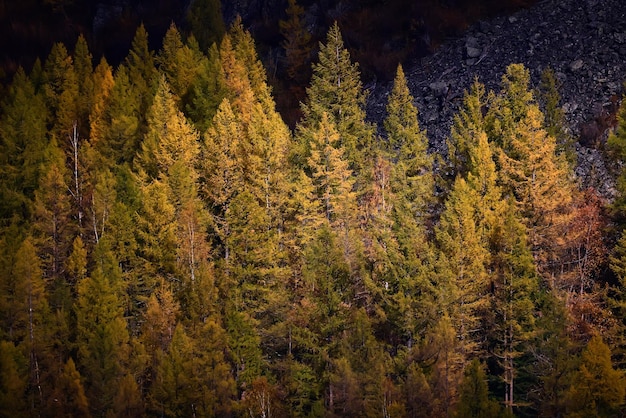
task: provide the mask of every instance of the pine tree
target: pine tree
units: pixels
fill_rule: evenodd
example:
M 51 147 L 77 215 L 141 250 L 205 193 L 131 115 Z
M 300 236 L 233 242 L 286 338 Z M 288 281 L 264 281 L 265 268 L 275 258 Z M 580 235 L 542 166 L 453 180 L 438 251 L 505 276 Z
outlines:
M 186 98 L 190 88 L 199 71 L 200 63 L 200 54 L 194 54 L 194 51 L 187 45 L 183 43 L 181 36 L 175 24 L 172 23 L 166 33 L 163 40 L 163 48 L 156 57 L 155 61 L 161 71 L 164 75 L 171 89 L 177 103 L 183 108 L 181 101 Z
M 304 163 L 310 152 L 309 144 L 313 135 L 322 119 L 324 112 L 335 125 L 339 135 L 339 145 L 345 149 L 345 154 L 351 169 L 360 174 L 364 171 L 367 161 L 371 157 L 373 137 L 372 127 L 365 120 L 365 112 L 364 107 L 366 98 L 361 82 L 357 64 L 351 63 L 349 52 L 345 49 L 338 24 L 335 22 L 328 31 L 326 44 L 320 44 L 319 61 L 313 68 L 313 74 L 311 84 L 307 91 L 307 100 L 302 106 L 303 120 L 298 129 L 299 147 L 297 159 L 300 164 Z
M 544 69 L 541 75 L 541 82 L 538 95 L 543 106 L 545 117 L 545 128 L 549 136 L 554 137 L 556 141 L 556 155 L 564 155 L 566 159 L 572 167 L 576 165 L 577 160 L 574 137 L 566 133 L 565 126 L 564 112 L 560 104 L 559 84 L 555 73 L 553 69 L 549 67 Z

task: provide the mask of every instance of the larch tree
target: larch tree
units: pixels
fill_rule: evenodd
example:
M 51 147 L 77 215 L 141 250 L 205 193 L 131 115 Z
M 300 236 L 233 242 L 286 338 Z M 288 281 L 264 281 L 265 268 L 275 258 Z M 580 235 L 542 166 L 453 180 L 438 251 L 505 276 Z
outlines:
M 163 40 L 163 46 L 155 58 L 155 62 L 162 73 L 164 74 L 177 102 L 182 109 L 183 105 L 182 101 L 187 97 L 190 88 L 198 73 L 201 62 L 201 53 L 196 53 L 187 45 L 183 41 L 176 25 L 172 23 L 166 33 Z
M 458 177 L 448 198 L 440 222 L 436 229 L 436 239 L 440 251 L 437 269 L 440 304 L 448 312 L 459 339 L 458 347 L 463 369 L 465 363 L 484 348 L 479 345 L 480 317 L 488 305 L 489 277 L 487 269 L 490 262 L 490 255 L 485 237 L 481 232 L 482 226 L 479 219 L 480 214 L 478 209 L 480 200 L 478 194 L 467 181 Z
M 391 256 L 389 262 L 397 277 L 388 277 L 384 286 L 390 289 L 393 294 L 393 307 L 405 335 L 407 343 L 411 344 L 420 322 L 424 321 L 428 316 L 426 308 L 428 295 L 433 296 L 426 266 L 432 256 L 431 248 L 427 240 L 426 226 L 429 218 L 429 204 L 434 191 L 432 171 L 432 157 L 427 153 L 428 141 L 425 132 L 420 128 L 418 120 L 418 111 L 413 102 L 402 67 L 398 66 L 393 88 L 387 106 L 387 116 L 384 122 L 387 138 L 382 147 L 386 156 L 382 161 L 388 161 L 388 192 L 382 194 L 379 204 L 381 209 L 389 212 L 391 239 L 384 239 L 383 252 Z M 392 318 L 394 314 L 390 310 L 387 314 Z
M 476 140 L 479 134 L 486 129 L 483 111 L 486 106 L 485 87 L 476 78 L 469 91 L 465 92 L 463 103 L 459 111 L 454 117 L 450 135 L 447 141 L 449 172 L 445 173 L 446 178 L 453 180 L 456 175 L 464 175 L 468 172 L 469 157 L 469 150 L 476 145 Z
M 566 416 L 571 417 L 600 416 L 610 416 L 616 413 L 624 403 L 624 395 L 626 391 L 626 382 L 623 370 L 616 370 L 612 364 L 610 347 L 598 336 L 594 336 L 587 344 L 581 355 L 581 363 L 572 380 L 572 384 L 568 396 L 568 406 Z
M 507 72 L 502 79 L 503 91 L 494 102 L 488 116 L 488 133 L 502 149 L 498 156 L 498 161 L 501 168 L 504 193 L 512 193 L 515 197 L 528 232 L 529 243 L 539 269 L 542 274 L 551 266 L 558 270 L 555 254 L 564 241 L 567 226 L 571 219 L 571 205 L 575 190 L 565 159 L 556 155 L 556 142 L 554 137 L 548 135 L 544 127 L 544 118 L 529 88 L 529 72 L 520 64 L 512 64 L 507 68 Z
M 101 240 L 95 250 L 95 268 L 89 275 L 81 280 L 78 285 L 78 297 L 76 309 L 77 327 L 76 333 L 79 369 L 85 378 L 85 389 L 91 413 L 100 415 L 113 410 L 115 397 L 118 389 L 118 383 L 123 376 L 124 368 L 127 367 L 130 354 L 130 337 L 127 329 L 120 292 L 123 288 L 121 270 L 109 248 L 107 240 Z

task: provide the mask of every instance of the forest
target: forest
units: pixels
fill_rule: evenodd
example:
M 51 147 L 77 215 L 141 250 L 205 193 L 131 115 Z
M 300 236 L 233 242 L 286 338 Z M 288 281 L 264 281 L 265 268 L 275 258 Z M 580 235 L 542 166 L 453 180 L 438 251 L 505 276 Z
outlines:
M 146 28 L 139 26 L 125 60 L 115 69 L 103 58 L 95 65 L 84 36 L 69 46 L 59 43 L 28 71 L 20 68 L 0 92 L 0 416 L 73 417 L 240 417 L 531 417 L 617 417 L 626 413 L 626 177 L 626 100 L 621 107 L 605 148 L 618 176 L 616 200 L 608 201 L 592 189 L 582 189 L 573 169 L 576 163 L 575 140 L 565 129 L 555 74 L 548 67 L 536 87 L 523 64 L 510 63 L 497 91 L 488 91 L 478 79 L 466 93 L 447 140 L 448 155 L 432 155 L 402 68 L 398 66 L 382 127 L 367 121 L 361 73 L 344 44 L 339 24 L 331 26 L 310 69 L 301 68 L 309 45 L 296 2 L 291 2 L 289 18 L 281 23 L 291 78 L 310 75 L 294 130 L 280 116 L 253 38 L 238 20 L 206 51 L 172 24 L 158 51 L 150 50 Z

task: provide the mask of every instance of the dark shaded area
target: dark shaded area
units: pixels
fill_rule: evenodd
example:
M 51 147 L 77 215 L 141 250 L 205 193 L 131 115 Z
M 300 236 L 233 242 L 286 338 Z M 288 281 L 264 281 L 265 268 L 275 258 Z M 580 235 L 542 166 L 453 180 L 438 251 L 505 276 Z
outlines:
M 153 49 L 159 49 L 164 32 L 172 21 L 182 25 L 187 1 L 171 0 L 155 0 L 151 1 L 131 0 L 112 0 L 95 2 L 88 0 L 1 0 L 0 5 L 0 66 L 8 76 L 21 66 L 29 70 L 37 58 L 44 60 L 55 42 L 62 42 L 71 50 L 74 46 L 79 34 L 84 34 L 95 60 L 104 55 L 114 65 L 120 62 L 126 55 L 137 27 L 143 22 L 150 36 L 149 40 Z
M 151 47 L 156 50 L 160 47 L 162 37 L 173 20 L 183 32 L 189 30 L 184 17 L 190 0 L 109 0 L 103 1 L 75 0 L 0 0 L 0 68 L 10 76 L 20 65 L 29 70 L 36 58 L 45 59 L 54 42 L 62 42 L 71 50 L 79 34 L 84 35 L 96 60 L 103 54 L 114 66 L 124 58 L 139 23 L 144 24 L 150 36 Z M 418 2 L 405 0 L 302 0 L 298 3 L 305 7 L 310 18 L 310 26 L 315 42 L 322 40 L 329 25 L 335 20 L 339 20 L 345 38 L 354 60 L 359 61 L 365 79 L 389 78 L 398 62 L 405 62 L 407 58 L 426 55 L 445 38 L 458 35 L 470 24 L 479 19 L 529 6 L 537 0 L 482 1 L 478 0 L 427 0 Z M 282 39 L 278 27 L 278 21 L 285 17 L 286 0 L 239 0 L 222 2 L 225 20 L 228 24 L 237 15 L 241 15 L 245 24 L 253 34 L 266 64 L 279 61 L 279 50 Z M 280 76 L 280 67 L 273 72 Z

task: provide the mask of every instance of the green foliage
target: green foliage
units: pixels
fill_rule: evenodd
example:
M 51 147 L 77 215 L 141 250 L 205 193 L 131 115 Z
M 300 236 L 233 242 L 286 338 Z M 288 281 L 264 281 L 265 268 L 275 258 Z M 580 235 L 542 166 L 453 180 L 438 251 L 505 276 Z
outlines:
M 313 65 L 313 74 L 310 86 L 307 90 L 308 101 L 302 105 L 303 121 L 299 127 L 300 159 L 306 159 L 310 151 L 309 144 L 311 136 L 318 128 L 324 114 L 334 123 L 339 135 L 339 143 L 345 150 L 346 157 L 351 169 L 355 170 L 358 174 L 362 174 L 367 160 L 371 155 L 372 151 L 373 133 L 372 127 L 365 120 L 365 104 L 366 96 L 363 89 L 357 64 L 351 62 L 350 56 L 344 44 L 337 22 L 328 31 L 326 44 L 320 44 L 318 63 Z
M 204 52 L 208 50 L 214 42 L 218 44 L 225 32 L 225 25 L 223 21 L 221 9 L 221 2 L 217 0 L 192 0 L 189 10 L 186 16 L 187 21 L 190 23 L 191 29 L 198 42 L 200 50 Z
M 577 158 L 574 137 L 565 133 L 565 119 L 564 112 L 561 106 L 561 98 L 559 92 L 559 84 L 555 73 L 553 69 L 548 67 L 542 73 L 538 96 L 543 105 L 545 117 L 545 127 L 548 135 L 555 138 L 557 146 L 556 151 L 557 155 L 563 154 L 572 167 L 576 166 Z
M 600 336 L 594 336 L 588 343 L 582 353 L 580 366 L 573 377 L 572 385 L 568 394 L 569 403 L 567 415 L 572 417 L 595 416 L 611 416 L 617 413 L 619 409 L 624 403 L 624 395 L 626 391 L 626 381 L 622 370 L 615 370 L 612 365 L 610 349 Z
M 478 359 L 474 359 L 466 368 L 464 373 L 464 377 L 460 387 L 460 400 L 456 412 L 456 416 L 461 417 L 479 417 L 483 418 L 494 417 L 501 417 L 505 416 L 497 402 L 489 398 L 488 390 L 484 368 Z
M 215 2 L 200 0 L 191 2 L 189 19 L 197 36 L 184 39 L 172 24 L 157 55 L 150 51 L 146 29 L 140 26 L 126 60 L 114 71 L 103 58 L 95 69 L 84 37 L 79 37 L 71 56 L 62 44 L 55 44 L 44 65 L 37 61 L 29 77 L 19 69 L 0 100 L 0 416 L 257 416 L 511 416 L 618 416 L 624 409 L 623 338 L 626 237 L 619 240 L 609 261 L 617 282 L 603 272 L 603 204 L 589 192 L 578 196 L 565 160 L 555 80 L 547 73 L 539 99 L 544 101 L 545 117 L 534 99 L 528 71 L 520 64 L 508 67 L 500 93 L 489 92 L 476 80 L 454 122 L 448 143 L 450 164 L 436 161 L 445 180 L 434 186 L 433 159 L 402 69 L 399 65 L 380 136 L 374 141 L 374 127 L 365 120 L 365 92 L 335 22 L 321 47 L 299 126 L 292 134 L 279 115 L 253 38 L 239 19 L 222 38 L 223 26 L 205 27 L 207 19 L 220 17 Z M 309 38 L 302 24 L 303 9 L 291 0 L 283 27 L 292 79 L 304 83 Z M 623 120 L 622 109 L 610 141 L 614 155 L 623 160 Z M 621 196 L 613 206 L 619 223 Z

